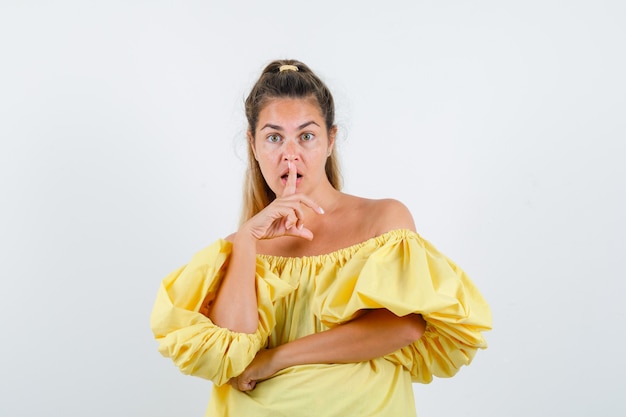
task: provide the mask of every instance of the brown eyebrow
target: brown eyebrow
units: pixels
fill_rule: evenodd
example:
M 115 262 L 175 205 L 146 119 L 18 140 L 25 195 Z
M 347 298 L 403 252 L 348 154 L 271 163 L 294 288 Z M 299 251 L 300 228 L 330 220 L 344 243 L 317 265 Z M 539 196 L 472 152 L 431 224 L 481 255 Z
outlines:
M 265 124 L 260 130 L 262 130 L 268 128 L 275 130 L 282 131 L 283 129 L 283 128 L 277 125 L 273 125 L 268 123 L 269 124 Z
M 313 124 L 319 127 L 319 125 L 314 121 L 309 121 L 299 126 L 298 129 L 299 130 L 306 128 L 308 126 Z
M 268 128 L 279 131 L 283 131 L 284 129 L 280 126 L 267 123 L 259 130 L 262 130 Z M 315 121 L 310 121 L 298 126 L 297 130 L 300 130 L 305 128 L 310 125 L 315 125 L 319 127 L 319 123 L 318 125 Z

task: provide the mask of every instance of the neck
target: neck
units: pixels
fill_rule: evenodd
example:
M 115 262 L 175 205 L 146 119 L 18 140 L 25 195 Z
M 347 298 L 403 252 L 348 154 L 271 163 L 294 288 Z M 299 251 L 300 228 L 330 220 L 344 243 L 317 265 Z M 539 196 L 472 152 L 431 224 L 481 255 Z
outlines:
M 335 189 L 328 182 L 328 184 L 315 192 L 309 195 L 310 198 L 323 208 L 326 215 L 335 211 L 339 205 L 343 193 Z

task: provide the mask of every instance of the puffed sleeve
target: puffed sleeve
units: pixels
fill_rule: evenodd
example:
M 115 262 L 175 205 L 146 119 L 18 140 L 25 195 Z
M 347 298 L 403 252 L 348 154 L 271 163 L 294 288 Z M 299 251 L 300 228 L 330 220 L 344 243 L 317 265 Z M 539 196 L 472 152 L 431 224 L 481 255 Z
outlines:
M 473 283 L 462 270 L 427 241 L 412 231 L 395 231 L 390 238 L 370 253 L 366 251 L 363 257 L 356 256 L 338 272 L 336 285 L 332 285 L 333 290 L 328 292 L 322 306 L 321 319 L 329 328 L 354 318 L 361 310 L 385 308 L 399 316 L 404 316 L 412 313 L 421 314 L 427 323 L 425 332 L 419 341 L 385 357 L 389 360 L 400 364 L 410 371 L 414 382 L 429 383 L 433 376 L 449 377 L 457 373 L 460 367 L 470 363 L 478 349 L 485 349 L 487 345 L 482 333 L 491 329 L 491 314 L 489 306 Z
M 159 289 L 150 319 L 151 328 L 159 345 L 158 350 L 163 356 L 171 358 L 176 366 L 184 373 L 208 379 L 218 386 L 227 383 L 229 379 L 240 374 L 254 358 L 256 354 L 264 345 L 275 324 L 274 302 L 292 291 L 292 287 L 267 269 L 267 265 L 257 258 L 256 277 L 257 298 L 259 311 L 259 327 L 254 334 L 240 333 L 216 326 L 205 316 L 198 312 L 204 300 L 212 300 L 224 275 L 233 245 L 225 240 L 220 240 L 197 253 L 188 264 L 174 271 L 163 280 Z

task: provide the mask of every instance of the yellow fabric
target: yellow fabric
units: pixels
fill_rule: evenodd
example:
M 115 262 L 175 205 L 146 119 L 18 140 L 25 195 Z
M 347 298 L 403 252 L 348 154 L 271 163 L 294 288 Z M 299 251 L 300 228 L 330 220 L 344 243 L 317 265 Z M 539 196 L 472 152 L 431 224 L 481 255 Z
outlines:
M 211 380 L 214 384 L 207 416 L 415 416 L 412 382 L 430 383 L 433 376 L 450 377 L 462 366 L 470 363 L 477 350 L 487 346 L 481 332 L 491 329 L 491 314 L 488 305 L 465 273 L 418 234 L 408 230 L 394 230 L 356 245 L 324 255 L 294 258 L 257 255 L 256 280 L 260 323 L 256 334 L 236 333 L 216 326 L 198 311 L 206 295 L 214 296 L 227 265 L 232 245 L 221 239 L 195 255 L 189 264 L 171 273 L 162 283 L 151 317 L 151 325 L 161 353 L 172 359 L 182 372 Z M 385 357 L 362 363 L 303 365 L 285 369 L 270 379 L 259 383 L 253 391 L 241 393 L 225 383 L 242 372 L 261 348 L 277 346 L 312 333 L 323 331 L 355 318 L 361 309 L 386 308 L 399 316 L 421 313 L 427 322 L 426 332 L 417 342 Z

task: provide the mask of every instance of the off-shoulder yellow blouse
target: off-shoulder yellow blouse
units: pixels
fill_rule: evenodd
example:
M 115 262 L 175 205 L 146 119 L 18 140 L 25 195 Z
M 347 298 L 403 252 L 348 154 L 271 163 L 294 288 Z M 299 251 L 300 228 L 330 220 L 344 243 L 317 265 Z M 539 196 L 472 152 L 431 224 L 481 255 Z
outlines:
M 364 242 L 323 255 L 292 258 L 266 255 L 257 255 L 256 282 L 259 311 L 259 327 L 255 334 L 237 333 L 218 327 L 198 311 L 207 294 L 209 300 L 214 297 L 223 276 L 233 246 L 223 239 L 198 252 L 188 264 L 173 272 L 162 281 L 151 317 L 151 325 L 161 354 L 172 359 L 182 372 L 211 380 L 214 384 L 206 416 L 242 416 L 360 416 L 416 416 L 411 382 L 429 383 L 433 376 L 450 377 L 463 365 L 469 365 L 478 348 L 487 348 L 482 333 L 491 328 L 490 307 L 464 272 L 417 233 L 407 230 L 394 230 Z M 280 345 L 310 334 L 323 331 L 353 319 L 362 309 L 385 308 L 399 316 L 420 313 L 428 323 L 424 335 L 415 343 L 384 357 L 361 363 L 302 365 L 284 369 L 270 379 L 257 384 L 254 390 L 243 393 L 232 388 L 226 381 L 242 372 L 260 349 Z

